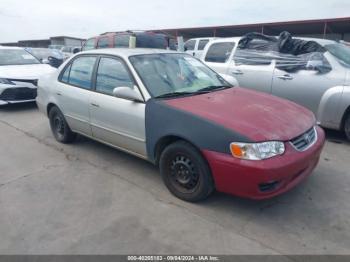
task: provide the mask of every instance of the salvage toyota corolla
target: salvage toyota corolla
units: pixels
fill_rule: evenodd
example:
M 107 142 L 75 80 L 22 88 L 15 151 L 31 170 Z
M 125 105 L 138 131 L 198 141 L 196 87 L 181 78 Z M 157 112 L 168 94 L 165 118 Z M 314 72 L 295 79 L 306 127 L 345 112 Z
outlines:
M 308 110 L 292 102 L 254 91 L 231 86 L 220 76 L 192 56 L 180 53 L 163 50 L 135 49 L 105 49 L 80 53 L 67 61 L 58 71 L 39 80 L 37 103 L 41 111 L 48 115 L 52 132 L 58 141 L 64 143 L 72 142 L 78 133 L 150 161 L 159 167 L 165 184 L 174 195 L 186 201 L 196 201 L 204 199 L 215 189 L 219 191 L 255 199 L 262 199 L 272 197 L 287 191 L 306 178 L 313 170 L 318 162 L 325 138 L 323 130 L 317 126 L 314 115 Z

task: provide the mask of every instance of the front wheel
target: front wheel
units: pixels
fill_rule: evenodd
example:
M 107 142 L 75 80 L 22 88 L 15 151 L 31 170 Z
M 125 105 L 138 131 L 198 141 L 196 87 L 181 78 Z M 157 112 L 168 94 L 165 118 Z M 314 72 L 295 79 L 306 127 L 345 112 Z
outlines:
M 164 183 L 172 194 L 185 201 L 194 202 L 202 200 L 208 197 L 214 191 L 214 183 L 212 178 L 210 169 L 206 161 L 197 149 L 188 143 L 183 141 L 179 141 L 172 144 L 165 148 L 160 158 L 160 170 Z
M 350 114 L 349 112 L 345 120 L 344 127 L 344 131 L 346 136 L 349 142 L 350 140 Z
M 72 132 L 68 125 L 61 111 L 55 106 L 49 112 L 50 127 L 55 138 L 58 142 L 65 143 L 70 143 L 74 141 L 76 137 L 76 133 Z

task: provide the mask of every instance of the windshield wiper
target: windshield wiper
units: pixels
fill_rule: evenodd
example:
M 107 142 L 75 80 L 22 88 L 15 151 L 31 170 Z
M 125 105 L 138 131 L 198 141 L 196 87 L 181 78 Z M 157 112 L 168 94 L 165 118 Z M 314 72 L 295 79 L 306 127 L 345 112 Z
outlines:
M 197 91 L 195 92 L 198 93 L 209 92 L 215 90 L 220 90 L 230 88 L 232 88 L 232 86 L 225 85 L 213 86 L 215 85 L 211 86 L 210 86 L 200 89 Z
M 167 93 L 154 97 L 157 98 L 167 98 L 180 96 L 187 95 L 191 95 L 197 92 L 173 92 L 171 93 Z
M 180 96 L 189 95 L 195 95 L 208 93 L 211 91 L 216 90 L 220 90 L 230 88 L 233 86 L 221 85 L 223 86 L 209 86 L 198 90 L 193 92 L 177 92 L 167 93 L 154 97 L 157 98 L 168 98 Z

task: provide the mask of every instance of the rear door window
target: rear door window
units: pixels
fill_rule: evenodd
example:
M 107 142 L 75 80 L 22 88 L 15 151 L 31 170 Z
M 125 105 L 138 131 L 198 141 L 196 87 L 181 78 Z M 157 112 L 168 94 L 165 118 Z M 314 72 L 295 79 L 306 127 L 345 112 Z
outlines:
M 92 75 L 94 67 L 96 61 L 96 57 L 84 56 L 75 59 L 72 63 L 67 69 L 62 76 L 61 82 L 62 80 L 64 83 L 68 76 L 68 81 L 66 81 L 66 83 L 82 88 L 87 89 L 91 89 L 92 87 Z M 70 71 L 68 75 L 66 73 L 70 67 Z
M 233 48 L 235 44 L 232 42 L 224 42 L 222 43 L 215 43 L 210 46 L 207 53 L 205 57 L 205 61 L 208 62 L 224 63 L 228 61 L 229 58 Z

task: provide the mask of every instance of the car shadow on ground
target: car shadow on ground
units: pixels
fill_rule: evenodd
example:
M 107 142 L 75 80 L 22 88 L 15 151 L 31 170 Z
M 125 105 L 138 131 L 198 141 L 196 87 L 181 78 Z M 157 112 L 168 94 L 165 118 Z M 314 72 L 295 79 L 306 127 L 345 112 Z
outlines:
M 338 131 L 337 130 L 325 129 L 326 135 L 326 139 L 330 142 L 336 143 L 339 144 L 350 144 L 345 135 L 344 132 Z
M 310 200 L 312 197 L 308 188 L 313 187 L 314 179 L 312 176 L 290 191 L 274 198 L 265 200 L 255 200 L 247 199 L 219 192 L 214 192 L 207 200 L 196 203 L 186 203 L 174 197 L 171 197 L 171 202 L 181 206 L 189 207 L 189 206 L 207 210 L 214 210 L 228 214 L 239 216 L 241 216 L 235 212 L 252 213 L 259 213 L 269 209 L 275 206 L 285 206 L 286 211 L 291 210 L 289 204 L 297 206 L 303 203 L 304 206 L 308 206 L 306 200 L 312 205 Z M 142 179 L 147 172 L 147 179 L 151 179 L 150 186 L 161 188 L 162 194 L 170 194 L 164 186 L 157 167 L 146 161 L 90 139 L 80 135 L 75 143 L 87 150 L 102 153 L 101 157 L 109 161 L 114 161 L 111 159 L 118 159 L 118 161 L 122 166 L 125 162 L 125 168 L 130 168 L 130 163 L 132 163 L 133 175 L 136 180 Z M 332 131 L 329 139 L 338 143 L 347 143 L 345 137 L 339 132 L 334 132 Z M 147 171 L 145 172 L 139 172 L 139 170 Z

